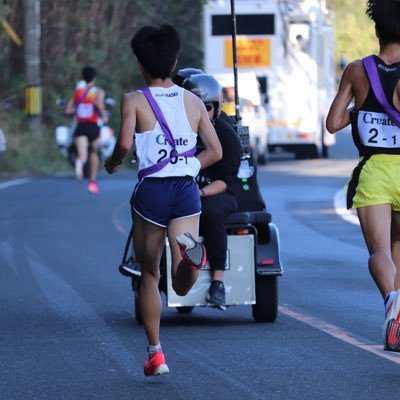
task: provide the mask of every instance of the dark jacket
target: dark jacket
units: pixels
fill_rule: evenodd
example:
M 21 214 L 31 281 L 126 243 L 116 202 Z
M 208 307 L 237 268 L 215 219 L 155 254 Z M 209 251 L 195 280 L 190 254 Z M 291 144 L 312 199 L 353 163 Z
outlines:
M 216 180 L 221 180 L 225 182 L 227 186 L 226 192 L 234 194 L 234 183 L 237 177 L 241 159 L 241 146 L 237 135 L 232 125 L 228 123 L 225 119 L 220 116 L 214 121 L 214 127 L 221 144 L 223 152 L 222 159 L 216 163 L 201 171 L 196 179 L 200 189 L 212 182 Z M 198 143 L 198 152 L 203 148 L 203 146 L 200 140 Z

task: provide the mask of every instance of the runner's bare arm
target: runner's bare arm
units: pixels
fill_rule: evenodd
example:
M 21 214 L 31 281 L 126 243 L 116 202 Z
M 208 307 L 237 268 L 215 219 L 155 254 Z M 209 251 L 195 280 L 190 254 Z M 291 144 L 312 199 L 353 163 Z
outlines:
M 104 122 L 107 122 L 108 121 L 108 117 L 106 112 L 104 100 L 105 98 L 105 94 L 104 90 L 100 89 L 97 89 L 96 91 L 96 95 L 94 101 L 94 103 L 97 109 L 99 110 L 101 118 L 102 118 Z
M 65 110 L 65 114 L 69 116 L 72 116 L 75 112 L 74 99 L 72 98 L 68 100 Z
M 352 84 L 352 78 L 354 66 L 350 64 L 345 70 L 341 79 L 339 86 L 338 92 L 335 97 L 330 108 L 328 115 L 326 119 L 326 127 L 328 131 L 332 134 L 344 128 L 350 124 L 350 111 L 352 111 L 348 107 L 354 97 L 353 89 Z
M 105 167 L 108 173 L 115 173 L 122 162 L 124 158 L 131 148 L 133 144 L 134 135 L 136 123 L 136 103 L 135 101 L 136 93 L 129 93 L 124 95 L 121 101 L 121 125 L 117 141 L 113 153 L 105 162 Z

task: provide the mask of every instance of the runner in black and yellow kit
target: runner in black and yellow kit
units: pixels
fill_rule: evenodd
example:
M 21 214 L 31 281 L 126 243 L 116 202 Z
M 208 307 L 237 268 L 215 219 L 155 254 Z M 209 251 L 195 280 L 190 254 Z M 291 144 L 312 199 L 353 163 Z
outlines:
M 392 351 L 400 351 L 400 172 L 400 14 L 400 0 L 382 0 L 376 1 L 368 0 L 367 5 L 367 14 L 375 22 L 376 34 L 379 41 L 380 50 L 378 56 L 372 56 L 350 63 L 343 73 L 338 92 L 333 102 L 327 118 L 326 125 L 329 132 L 334 133 L 351 124 L 354 143 L 359 150 L 360 160 L 353 172 L 347 188 L 348 208 L 356 208 L 362 230 L 370 255 L 368 264 L 370 272 L 383 297 L 386 310 L 386 318 L 384 326 L 384 349 Z M 348 108 L 353 99 L 354 107 Z
M 241 160 L 241 144 L 231 122 L 227 122 L 228 116 L 221 114 L 222 92 L 222 87 L 212 75 L 198 73 L 190 76 L 183 83 L 183 87 L 198 96 L 204 103 L 215 129 L 223 150 L 223 155 L 221 160 L 207 168 L 200 171 L 196 179 L 198 183 L 201 195 L 202 213 L 200 219 L 200 233 L 203 237 L 210 267 L 211 283 L 207 296 L 207 300 L 210 305 L 221 310 L 226 310 L 226 303 L 224 279 L 224 271 L 226 267 L 228 240 L 225 223 L 229 215 L 237 210 L 238 206 L 235 185 Z M 199 139 L 197 144 L 198 150 L 202 149 L 202 143 Z

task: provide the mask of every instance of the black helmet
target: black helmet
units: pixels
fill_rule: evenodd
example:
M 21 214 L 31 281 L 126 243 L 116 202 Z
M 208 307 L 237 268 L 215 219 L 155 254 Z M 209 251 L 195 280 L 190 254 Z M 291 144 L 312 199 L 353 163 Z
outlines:
M 172 80 L 174 84 L 179 85 L 177 86 L 183 87 L 183 85 L 184 81 L 192 75 L 201 74 L 205 73 L 200 69 L 194 68 L 189 68 L 191 67 L 187 68 L 184 68 L 179 70 Z
M 190 91 L 200 98 L 205 104 L 210 103 L 214 104 L 214 111 L 213 120 L 219 116 L 221 109 L 222 92 L 222 88 L 219 82 L 211 75 L 202 73 L 203 74 L 192 75 L 184 81 L 183 87 L 189 91 Z

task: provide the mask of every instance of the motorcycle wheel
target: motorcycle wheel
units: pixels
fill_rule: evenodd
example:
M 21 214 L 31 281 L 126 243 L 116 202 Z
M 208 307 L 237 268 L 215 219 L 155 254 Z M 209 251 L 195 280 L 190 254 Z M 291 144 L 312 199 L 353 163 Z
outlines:
M 256 304 L 252 305 L 252 312 L 254 320 L 258 322 L 273 322 L 276 320 L 278 312 L 278 278 L 275 276 L 263 276 L 257 275 L 255 285 L 256 283 Z
M 134 278 L 132 278 L 132 287 L 134 294 L 134 305 L 135 319 L 138 324 L 142 326 L 143 322 L 140 312 L 139 307 L 139 297 L 138 293 L 140 285 L 140 279 Z
M 177 311 L 182 314 L 187 314 L 191 313 L 194 308 L 194 306 L 179 306 L 181 307 L 176 307 Z

